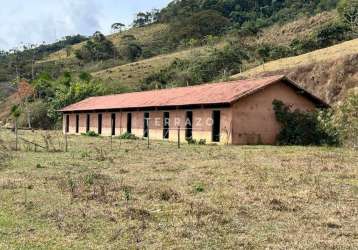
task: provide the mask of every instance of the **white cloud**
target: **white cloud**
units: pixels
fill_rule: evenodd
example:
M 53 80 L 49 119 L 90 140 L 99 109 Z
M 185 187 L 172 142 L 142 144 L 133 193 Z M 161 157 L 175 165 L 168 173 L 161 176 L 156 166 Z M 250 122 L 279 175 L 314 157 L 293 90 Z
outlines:
M 0 49 L 9 49 L 18 46 L 22 42 L 27 44 L 32 43 L 52 42 L 64 36 L 77 34 L 90 35 L 98 30 L 104 33 L 110 32 L 110 25 L 114 22 L 121 22 L 129 24 L 133 19 L 135 13 L 141 10 L 148 10 L 155 7 L 160 8 L 167 4 L 170 0 L 91 0 L 1 0 L 0 17 Z
M 52 42 L 66 35 L 71 35 L 80 33 L 85 35 L 89 35 L 100 28 L 99 21 L 101 10 L 101 6 L 94 0 L 65 0 L 41 2 L 41 4 L 36 4 L 37 0 L 30 0 L 21 5 L 16 2 L 13 4 L 7 4 L 6 8 L 2 8 L 0 15 L 0 21 L 2 24 L 0 27 L 0 48 L 5 49 L 9 49 L 22 43 L 33 43 Z

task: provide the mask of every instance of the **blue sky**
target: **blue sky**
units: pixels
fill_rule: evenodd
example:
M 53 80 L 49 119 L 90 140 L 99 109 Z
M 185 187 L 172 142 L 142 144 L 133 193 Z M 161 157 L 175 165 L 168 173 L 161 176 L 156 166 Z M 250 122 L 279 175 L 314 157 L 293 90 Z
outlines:
M 90 35 L 99 30 L 106 34 L 110 33 L 110 27 L 112 23 L 119 22 L 130 24 L 137 12 L 142 11 L 165 7 L 171 0 L 1 0 L 0 11 L 0 49 L 9 49 L 18 46 L 22 43 L 26 44 L 33 43 L 52 42 L 66 35 L 81 34 L 86 35 Z

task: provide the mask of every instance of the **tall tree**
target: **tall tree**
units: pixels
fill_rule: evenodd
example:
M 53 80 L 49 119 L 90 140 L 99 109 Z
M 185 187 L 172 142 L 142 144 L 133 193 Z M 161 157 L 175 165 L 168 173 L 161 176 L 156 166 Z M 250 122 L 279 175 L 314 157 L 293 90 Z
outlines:
M 120 34 L 125 27 L 125 24 L 121 23 L 117 22 L 119 23 L 115 23 L 111 25 L 111 29 L 113 33 L 120 32 Z
M 342 20 L 347 24 L 348 24 L 350 28 L 353 33 L 358 34 L 358 0 L 341 0 L 338 7 L 338 11 Z

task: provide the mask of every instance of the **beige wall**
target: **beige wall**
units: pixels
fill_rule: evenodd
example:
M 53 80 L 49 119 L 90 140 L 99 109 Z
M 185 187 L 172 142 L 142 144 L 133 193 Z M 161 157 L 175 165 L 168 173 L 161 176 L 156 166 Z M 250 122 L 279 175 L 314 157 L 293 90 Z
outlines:
M 306 98 L 296 93 L 294 89 L 290 88 L 285 84 L 280 82 L 270 86 L 265 89 L 250 96 L 243 98 L 233 105 L 233 132 L 232 136 L 233 144 L 275 144 L 277 135 L 280 129 L 280 125 L 276 120 L 272 104 L 275 99 L 283 101 L 285 104 L 292 105 L 294 109 L 297 109 L 309 111 L 315 109 L 315 105 Z
M 212 142 L 212 127 L 210 121 L 213 110 L 221 110 L 221 136 L 220 143 L 231 143 L 231 132 L 232 108 L 222 108 L 220 109 L 197 109 L 191 110 L 193 113 L 193 138 L 197 140 L 205 139 L 207 143 Z M 157 140 L 163 140 L 163 112 L 169 112 L 170 116 L 170 122 L 169 141 L 178 141 L 178 127 L 180 127 L 180 136 L 182 141 L 185 141 L 185 128 L 186 110 L 166 110 L 162 111 L 148 111 L 150 115 L 149 128 L 149 138 Z M 132 133 L 139 137 L 143 137 L 144 129 L 144 111 L 132 111 Z M 116 112 L 116 135 L 124 134 L 127 130 L 127 112 Z M 111 112 L 103 112 L 102 133 L 103 136 L 111 136 Z M 90 113 L 90 130 L 98 133 L 98 113 Z M 74 113 L 69 114 L 70 119 L 69 134 L 75 134 L 76 128 L 76 114 Z M 80 113 L 80 123 L 79 134 L 86 132 L 86 121 L 87 113 Z M 63 131 L 65 131 L 65 116 L 64 114 L 63 125 Z

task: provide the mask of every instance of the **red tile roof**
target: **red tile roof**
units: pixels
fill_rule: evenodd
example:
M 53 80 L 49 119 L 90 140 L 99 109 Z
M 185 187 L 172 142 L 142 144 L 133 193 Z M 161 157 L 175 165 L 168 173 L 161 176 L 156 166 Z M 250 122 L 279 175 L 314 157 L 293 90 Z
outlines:
M 76 111 L 105 110 L 118 109 L 144 108 L 182 106 L 193 105 L 224 104 L 229 104 L 243 97 L 281 80 L 286 80 L 285 76 L 280 75 L 250 80 L 242 80 L 209 84 L 198 85 L 189 87 L 184 87 L 158 90 L 128 93 L 106 96 L 92 97 L 66 107 L 60 110 L 61 112 Z M 303 90 L 291 81 L 288 82 L 295 85 L 296 88 Z M 313 98 L 319 99 L 309 94 Z

